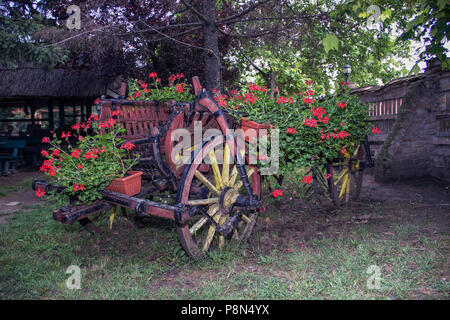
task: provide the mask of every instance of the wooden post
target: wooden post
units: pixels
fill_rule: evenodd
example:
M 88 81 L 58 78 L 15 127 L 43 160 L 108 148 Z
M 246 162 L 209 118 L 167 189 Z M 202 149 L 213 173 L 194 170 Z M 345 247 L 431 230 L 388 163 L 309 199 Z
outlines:
M 62 129 L 65 124 L 64 100 L 63 99 L 59 99 L 59 126 L 60 130 Z
M 86 117 L 89 118 L 92 113 L 92 102 L 93 102 L 92 98 L 87 98 L 86 103 Z
M 81 100 L 80 99 L 80 104 L 81 118 L 81 122 L 85 122 L 86 118 L 85 120 L 85 108 L 87 104 L 87 99 L 85 98 Z
M 76 104 L 77 106 L 76 100 L 72 100 L 71 104 L 73 113 L 72 112 L 73 119 L 74 124 L 76 121 Z
M 34 125 L 35 123 L 35 114 L 37 102 L 36 98 L 35 100 L 34 98 L 30 107 L 30 114 L 31 124 Z
M 48 99 L 50 100 L 47 100 L 48 113 L 49 129 L 50 131 L 54 131 L 54 115 L 53 110 L 54 100 L 52 99 Z

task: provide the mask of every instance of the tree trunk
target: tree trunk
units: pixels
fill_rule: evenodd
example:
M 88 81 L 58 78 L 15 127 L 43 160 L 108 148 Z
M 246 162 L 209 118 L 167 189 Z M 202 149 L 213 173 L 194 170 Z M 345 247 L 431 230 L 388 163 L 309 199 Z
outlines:
M 206 89 L 210 91 L 214 88 L 221 91 L 221 69 L 220 56 L 218 46 L 218 36 L 219 38 L 218 30 L 215 25 L 216 20 L 215 17 L 215 0 L 203 0 L 203 15 L 206 19 L 205 25 L 204 32 L 205 41 L 204 46 L 207 50 L 205 53 L 205 85 Z

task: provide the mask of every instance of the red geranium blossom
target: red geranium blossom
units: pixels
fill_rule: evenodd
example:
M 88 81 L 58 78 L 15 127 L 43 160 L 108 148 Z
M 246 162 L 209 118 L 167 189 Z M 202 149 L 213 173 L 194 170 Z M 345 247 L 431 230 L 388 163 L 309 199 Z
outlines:
M 305 118 L 304 120 L 304 124 L 310 127 L 312 127 L 316 128 L 317 126 L 317 121 L 315 119 L 311 118 L 312 119 Z
M 36 195 L 37 197 L 41 197 L 41 196 L 45 195 L 45 191 L 41 188 L 39 187 L 36 191 Z
M 134 144 L 130 142 L 125 142 L 127 143 L 122 144 L 120 148 L 121 149 L 132 150 L 135 146 Z
M 302 181 L 303 183 L 308 184 L 312 182 L 312 176 L 303 176 Z
M 84 191 L 85 189 L 85 187 L 81 184 L 79 184 L 75 183 L 74 186 L 73 190 L 76 192 L 79 191 Z
M 71 133 L 69 132 L 65 132 L 63 131 L 61 135 L 61 138 L 67 138 L 71 136 Z
M 338 107 L 342 108 L 347 107 L 347 104 L 342 102 L 338 102 L 337 104 L 337 108 Z
M 379 128 L 375 127 L 372 128 L 372 133 L 380 134 L 381 132 Z
M 48 137 L 43 137 L 41 141 L 41 143 L 50 143 L 50 138 Z
M 283 190 L 274 190 L 272 193 L 272 195 L 276 198 L 283 195 Z
M 49 154 L 49 152 L 45 150 L 42 150 L 41 153 L 42 156 L 47 157 Z
M 286 133 L 297 133 L 296 128 L 287 128 Z
M 79 157 L 81 153 L 82 152 L 78 149 L 76 149 L 72 151 L 71 156 L 75 158 L 79 158 Z
M 309 104 L 315 102 L 316 102 L 316 100 L 310 97 L 306 97 L 304 100 L 304 103 Z

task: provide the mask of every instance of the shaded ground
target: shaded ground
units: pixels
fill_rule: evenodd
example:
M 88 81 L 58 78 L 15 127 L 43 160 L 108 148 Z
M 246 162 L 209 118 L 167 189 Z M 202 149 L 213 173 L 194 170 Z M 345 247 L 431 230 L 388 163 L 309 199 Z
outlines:
M 20 210 L 28 210 L 40 203 L 40 199 L 36 197 L 34 192 L 31 188 L 31 184 L 34 179 L 42 179 L 43 175 L 38 171 L 20 171 L 6 177 L 2 176 L 0 178 L 0 224 L 7 224 L 7 217 L 14 212 Z
M 156 218 L 148 219 L 144 228 L 135 228 L 134 224 L 117 217 L 112 230 L 108 229 L 108 216 L 101 217 L 97 222 L 103 233 L 98 237 L 92 237 L 77 225 L 67 226 L 54 222 L 51 216 L 52 206 L 43 205 L 28 211 L 21 210 L 7 217 L 9 225 L 0 226 L 0 298 L 36 298 L 113 299 L 117 298 L 138 299 L 386 299 L 448 299 L 449 287 L 449 269 L 450 191 L 448 186 L 425 180 L 403 183 L 377 184 L 369 174 L 365 178 L 361 199 L 348 208 L 330 211 L 321 211 L 301 199 L 301 187 L 288 179 L 281 201 L 266 193 L 265 202 L 266 211 L 262 213 L 249 243 L 230 244 L 225 250 L 212 252 L 207 260 L 193 261 L 186 257 L 179 244 L 173 224 L 169 221 Z M 81 290 L 70 290 L 65 287 L 66 269 L 71 264 L 81 267 L 83 277 Z M 380 286 L 374 289 L 368 285 L 371 266 L 379 267 Z M 8 200 L 22 198 L 17 194 L 8 196 Z

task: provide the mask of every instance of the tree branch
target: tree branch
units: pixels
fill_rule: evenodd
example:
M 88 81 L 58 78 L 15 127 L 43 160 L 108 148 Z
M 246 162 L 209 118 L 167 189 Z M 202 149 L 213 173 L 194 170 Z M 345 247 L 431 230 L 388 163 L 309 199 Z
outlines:
M 259 72 L 267 79 L 269 75 L 269 74 L 265 72 L 252 61 L 241 49 L 239 49 L 239 53 Z
M 266 30 L 262 32 L 256 33 L 240 34 L 230 33 L 218 28 L 219 32 L 227 36 L 234 37 L 248 38 L 255 37 L 260 37 L 260 36 L 268 34 L 272 32 L 272 30 Z
M 183 4 L 193 12 L 205 22 L 207 22 L 207 20 L 198 10 L 185 0 L 181 0 Z
M 168 35 L 155 30 L 153 30 L 162 35 L 162 37 L 154 39 L 148 40 L 146 41 L 150 42 L 154 42 L 161 41 L 165 39 L 169 39 L 179 41 L 173 38 L 175 37 L 179 37 L 179 36 L 187 34 L 201 29 L 203 27 L 197 27 L 181 32 L 170 36 Z
M 250 6 L 246 9 L 241 12 L 230 17 L 228 17 L 217 22 L 219 24 L 225 24 L 230 20 L 232 20 L 240 17 L 247 14 L 255 9 L 259 6 L 267 2 L 267 0 L 262 0 Z
M 225 22 L 217 22 L 216 25 L 222 25 L 231 24 L 239 22 L 250 22 L 254 21 L 271 20 L 284 20 L 299 19 L 314 18 L 317 16 L 313 15 L 306 15 L 302 16 L 298 16 L 280 17 L 257 17 L 245 19 L 229 21 Z

